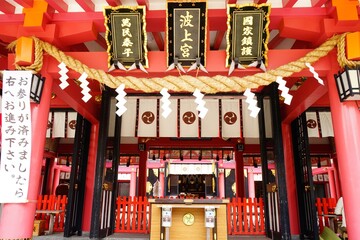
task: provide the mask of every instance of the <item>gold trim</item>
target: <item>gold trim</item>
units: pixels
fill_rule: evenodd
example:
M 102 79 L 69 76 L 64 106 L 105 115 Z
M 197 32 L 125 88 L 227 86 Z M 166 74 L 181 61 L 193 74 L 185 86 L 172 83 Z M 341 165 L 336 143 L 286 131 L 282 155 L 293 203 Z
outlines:
M 259 10 L 263 10 L 260 8 L 264 7 L 268 7 L 268 13 L 263 15 L 266 19 L 266 24 L 262 27 L 265 29 L 266 33 L 266 39 L 262 39 L 263 41 L 265 52 L 261 51 L 261 54 L 264 58 L 264 62 L 265 66 L 268 66 L 268 59 L 267 55 L 268 51 L 268 43 L 270 35 L 269 29 L 270 19 L 271 8 L 271 4 L 266 3 L 260 4 L 250 3 L 248 4 L 228 4 L 227 7 L 227 22 L 226 45 L 227 43 L 226 50 L 226 58 L 225 67 L 229 67 L 228 60 L 229 62 L 230 56 L 230 52 L 229 52 L 231 44 L 230 41 L 230 34 L 232 29 L 230 23 L 230 22 L 234 21 L 230 19 L 232 18 L 230 11 L 230 8 L 237 8 L 239 9 L 243 7 L 254 7 L 258 9 Z
M 195 2 L 194 0 L 185 0 L 181 1 L 177 0 L 167 0 L 166 3 L 166 31 L 165 35 L 166 39 L 166 56 L 170 55 L 169 54 L 169 41 L 168 43 L 169 38 L 169 34 L 168 30 L 169 28 L 168 17 L 169 11 L 168 13 L 168 8 L 167 4 L 170 3 L 189 3 L 193 2 L 196 3 L 200 3 L 205 2 L 205 21 L 204 40 L 204 65 L 202 66 L 206 67 L 207 57 L 207 48 L 208 28 L 208 20 L 207 22 L 208 16 L 208 5 L 207 0 L 199 0 Z M 169 63 L 167 58 L 166 61 L 167 67 L 169 67 Z M 191 67 L 189 66 L 182 66 L 185 67 Z M 200 31 L 201 33 L 201 28 Z
M 142 30 L 142 34 L 144 38 L 143 43 L 145 65 L 142 65 L 146 68 L 149 68 L 148 59 L 147 41 L 146 22 L 146 6 L 118 6 L 114 7 L 109 6 L 105 7 L 104 7 L 103 11 L 104 19 L 104 23 L 106 30 L 105 34 L 105 38 L 108 48 L 107 46 L 108 60 L 108 68 L 110 68 L 110 61 L 112 57 L 110 51 L 112 43 L 108 41 L 108 36 L 111 32 L 106 23 L 111 20 L 108 18 L 106 14 L 106 10 L 111 10 L 116 12 L 117 10 L 122 9 L 127 9 L 131 10 L 135 12 L 140 9 L 142 10 L 142 26 L 143 24 Z

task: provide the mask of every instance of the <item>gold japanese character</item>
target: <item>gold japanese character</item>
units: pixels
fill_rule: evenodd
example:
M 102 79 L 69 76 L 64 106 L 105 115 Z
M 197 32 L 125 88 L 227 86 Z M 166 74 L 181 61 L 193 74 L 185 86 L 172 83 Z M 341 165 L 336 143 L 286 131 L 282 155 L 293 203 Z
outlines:
M 252 55 L 252 47 L 250 46 L 246 47 L 243 47 L 241 50 L 241 55 Z
M 247 26 L 243 28 L 243 35 L 247 36 L 252 35 L 253 35 L 252 30 L 253 32 L 253 27 L 252 27 Z
M 192 42 L 194 40 L 190 38 L 191 34 L 192 33 L 189 33 L 187 29 L 183 29 L 185 30 L 185 36 L 181 41 L 181 42 L 190 41 Z
M 125 18 L 121 20 L 122 24 L 121 22 L 121 27 L 126 27 L 130 28 L 131 27 L 131 23 L 129 18 Z
M 193 47 L 185 43 L 180 47 L 180 51 L 182 52 L 182 56 L 185 58 L 189 57 L 190 55 L 189 51 L 191 50 L 189 49 L 193 49 Z
M 243 18 L 243 25 L 253 25 L 253 16 L 247 16 Z
M 128 58 L 129 56 L 129 55 L 133 53 L 131 48 L 124 48 L 124 52 L 122 54 L 127 56 Z
M 252 45 L 253 44 L 252 37 L 251 36 L 247 37 L 245 37 L 247 36 L 243 37 L 241 41 L 241 45 Z
M 132 35 L 130 31 L 130 28 L 123 28 L 122 31 L 122 35 L 123 37 L 127 36 L 132 37 Z
M 122 45 L 124 47 L 132 47 L 133 43 L 130 39 L 131 38 L 126 37 L 128 38 L 124 38 Z
M 184 16 L 185 15 L 180 15 L 180 19 L 181 17 L 180 22 L 181 22 L 180 26 L 181 28 L 186 27 L 193 27 L 193 24 L 192 26 L 191 21 L 193 17 L 194 16 L 190 15 L 189 11 L 186 11 L 186 15 Z

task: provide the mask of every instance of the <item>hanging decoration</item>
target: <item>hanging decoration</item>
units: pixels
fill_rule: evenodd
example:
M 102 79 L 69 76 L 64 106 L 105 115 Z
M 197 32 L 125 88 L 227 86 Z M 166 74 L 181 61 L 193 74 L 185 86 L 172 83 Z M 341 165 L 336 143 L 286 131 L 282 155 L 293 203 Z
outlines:
M 207 73 L 208 73 L 208 72 L 204 66 L 200 63 L 200 58 L 196 58 L 195 64 L 194 62 L 190 67 L 187 72 L 189 72 L 196 69 L 200 70 L 199 69 Z
M 275 81 L 278 76 L 289 77 L 294 73 L 299 72 L 306 68 L 305 63 L 313 64 L 321 58 L 325 56 L 338 45 L 338 62 L 340 66 L 350 65 L 350 63 L 356 63 L 359 61 L 347 61 L 345 54 L 345 50 L 340 46 L 345 46 L 345 38 L 347 33 L 339 35 L 335 35 L 329 39 L 317 48 L 309 52 L 304 56 L 296 60 L 265 72 L 243 77 L 227 77 L 222 75 L 210 76 L 201 76 L 196 78 L 188 75 L 184 75 L 176 77 L 172 76 L 165 76 L 161 78 L 139 78 L 131 76 L 114 76 L 105 72 L 104 70 L 91 68 L 85 64 L 61 51 L 52 45 L 35 37 L 32 37 L 35 43 L 35 49 L 36 53 L 34 63 L 29 66 L 20 66 L 14 62 L 15 68 L 19 70 L 32 70 L 38 72 L 42 68 L 43 62 L 43 56 L 44 52 L 53 57 L 59 62 L 63 62 L 70 68 L 77 72 L 86 72 L 90 79 L 96 80 L 100 83 L 114 89 L 123 84 L 136 91 L 141 91 L 145 93 L 151 93 L 160 92 L 162 88 L 166 88 L 174 92 L 193 92 L 193 88 L 198 88 L 202 92 L 208 94 L 231 92 L 243 92 L 248 88 L 257 88 L 260 86 L 265 86 Z M 7 48 L 14 49 L 18 41 L 13 41 Z
M 205 67 L 206 43 L 206 32 L 207 28 L 206 24 L 207 12 L 207 5 L 206 1 L 189 2 L 179 1 L 170 1 L 167 2 L 167 34 L 166 39 L 168 40 L 167 47 L 167 65 L 170 66 L 177 61 L 180 64 L 184 67 L 189 67 L 195 64 L 195 68 L 199 68 L 203 70 Z
M 226 65 L 229 66 L 236 59 L 241 65 L 245 65 L 259 67 L 264 71 L 266 71 L 267 61 L 267 53 L 268 49 L 267 45 L 269 37 L 269 25 L 270 5 L 266 4 L 249 4 L 243 5 L 233 4 L 229 4 L 227 8 L 228 19 L 227 24 L 227 32 Z
M 121 6 L 115 7 L 104 7 L 104 14 L 106 30 L 105 36 L 108 47 L 107 51 L 108 53 L 108 63 L 109 71 L 116 69 L 126 70 L 127 67 L 129 70 L 138 69 L 143 70 L 148 67 L 147 50 L 146 19 L 146 11 L 145 6 L 137 6 L 133 7 Z
M 83 94 L 82 100 L 85 102 L 89 102 L 88 101 L 92 96 L 88 93 L 90 92 L 90 88 L 88 87 L 89 83 L 86 79 L 88 76 L 85 72 L 80 76 L 79 81 L 81 82 L 80 86 L 82 89 L 81 93 Z
M 126 85 L 122 84 L 117 88 L 116 87 L 117 96 L 114 98 L 117 100 L 116 107 L 119 109 L 116 112 L 116 113 L 119 117 L 128 109 L 125 107 L 125 103 L 128 101 L 125 98 L 126 94 L 127 95 L 125 91 L 124 92 L 125 86 Z
M 310 63 L 305 63 L 305 64 L 309 69 L 311 73 L 313 73 L 315 79 L 317 80 L 319 84 L 324 85 L 324 83 L 322 79 L 320 78 L 319 77 L 318 73 L 317 73 L 313 67 L 312 67 Z
M 169 65 L 168 69 L 165 71 L 169 71 L 175 69 L 175 68 L 178 69 L 179 73 L 180 71 L 184 73 L 185 73 L 185 71 L 181 64 L 182 63 L 179 63 L 177 58 L 174 58 L 174 62 L 173 63 Z
M 276 82 L 279 84 L 278 88 L 281 92 L 281 96 L 284 97 L 284 103 L 288 105 L 290 105 L 292 100 L 293 96 L 289 94 L 289 89 L 290 88 L 286 87 L 286 82 L 282 77 L 278 76 L 276 80 Z
M 239 63 L 239 60 L 240 59 L 236 58 L 232 60 L 230 65 L 228 75 L 230 75 L 234 70 L 234 69 L 238 68 L 239 69 L 247 69 Z
M 208 111 L 208 110 L 205 106 L 206 102 L 207 101 L 203 100 L 204 94 L 201 93 L 199 89 L 196 89 L 192 95 L 196 97 L 195 102 L 197 105 L 196 110 L 200 111 L 199 112 L 199 117 L 203 119 L 206 115 Z
M 249 110 L 251 111 L 250 116 L 254 118 L 256 118 L 261 108 L 257 107 L 257 100 L 255 98 L 255 94 L 251 92 L 251 91 L 248 87 L 244 93 L 244 96 L 246 96 L 246 102 L 249 104 L 248 109 Z
M 69 70 L 67 68 L 65 63 L 63 62 L 61 62 L 58 66 L 60 69 L 59 73 L 61 77 L 59 79 L 61 82 L 61 84 L 59 85 L 61 89 L 65 89 L 65 88 L 70 85 L 69 84 L 67 81 L 68 77 L 67 73 Z
M 160 91 L 160 92 L 163 97 L 162 97 L 160 101 L 161 101 L 161 109 L 163 110 L 162 115 L 165 118 L 167 118 L 172 111 L 170 107 L 171 101 L 169 100 L 170 96 L 169 92 L 168 94 L 168 89 L 164 88 Z

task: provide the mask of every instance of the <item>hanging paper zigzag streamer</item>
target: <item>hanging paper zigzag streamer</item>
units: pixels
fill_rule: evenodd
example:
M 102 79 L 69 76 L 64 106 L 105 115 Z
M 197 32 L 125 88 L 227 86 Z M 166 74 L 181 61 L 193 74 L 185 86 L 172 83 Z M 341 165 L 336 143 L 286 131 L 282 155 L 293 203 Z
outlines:
M 119 109 L 116 112 L 116 113 L 119 117 L 128 109 L 124 106 L 127 101 L 125 98 L 126 94 L 127 95 L 125 91 L 124 92 L 125 86 L 126 85 L 122 84 L 117 88 L 116 87 L 116 92 L 119 94 L 114 98 L 117 100 L 116 107 Z
M 254 118 L 256 118 L 261 108 L 257 107 L 257 100 L 253 97 L 255 97 L 255 94 L 251 92 L 249 88 L 248 87 L 244 93 L 244 96 L 246 96 L 246 102 L 249 104 L 248 109 L 249 110 L 251 110 L 250 116 Z
M 161 93 L 163 97 L 161 99 L 161 109 L 163 110 L 162 115 L 165 118 L 167 118 L 172 111 L 172 108 L 171 110 L 170 105 L 171 103 L 169 99 L 170 95 L 167 88 L 163 88 L 160 92 Z
M 310 63 L 305 63 L 305 64 L 309 69 L 311 73 L 313 73 L 315 79 L 317 79 L 318 83 L 322 85 L 324 85 L 324 83 L 322 79 L 320 79 L 318 74 L 315 70 L 314 67 L 312 67 Z
M 276 80 L 277 83 L 279 84 L 278 89 L 282 91 L 281 94 L 282 98 L 283 96 L 285 100 L 284 101 L 285 104 L 290 105 L 292 100 L 293 96 L 288 93 L 290 88 L 286 87 L 286 81 L 281 78 L 283 77 L 278 76 Z
M 199 111 L 199 116 L 200 118 L 204 118 L 206 115 L 208 111 L 208 110 L 205 106 L 206 102 L 203 100 L 204 94 L 201 93 L 199 89 L 196 89 L 192 95 L 196 97 L 195 101 L 198 105 L 196 109 Z
M 79 81 L 81 82 L 80 86 L 82 89 L 81 93 L 83 94 L 82 100 L 85 102 L 87 102 L 92 96 L 88 93 L 90 92 L 90 88 L 88 87 L 89 83 L 86 79 L 88 76 L 85 72 L 80 76 Z
M 65 89 L 65 88 L 70 85 L 69 84 L 67 81 L 68 77 L 67 73 L 69 70 L 67 68 L 65 63 L 61 62 L 58 66 L 60 69 L 59 74 L 62 76 L 58 79 L 61 81 L 61 84 L 59 85 L 61 89 Z

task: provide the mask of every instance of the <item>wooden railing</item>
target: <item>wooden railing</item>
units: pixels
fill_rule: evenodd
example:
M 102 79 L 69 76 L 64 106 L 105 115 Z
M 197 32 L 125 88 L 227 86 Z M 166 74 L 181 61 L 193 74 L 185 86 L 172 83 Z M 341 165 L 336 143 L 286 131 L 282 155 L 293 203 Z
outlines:
M 116 207 L 116 222 L 114 231 L 117 232 L 140 233 L 150 233 L 150 205 L 146 197 L 118 197 Z
M 228 230 L 228 235 L 265 235 L 264 212 L 263 199 L 249 198 L 233 198 L 227 206 Z M 150 233 L 150 208 L 148 200 L 146 197 L 118 197 L 116 203 L 116 215 L 115 232 L 140 233 Z M 64 223 L 67 200 L 66 196 L 43 195 L 38 198 L 37 210 L 63 210 L 63 212 L 55 216 L 54 231 L 59 232 L 64 231 Z M 318 198 L 316 201 L 317 213 L 319 221 L 319 228 L 321 232 L 325 226 L 330 226 L 330 219 L 326 215 L 331 214 L 336 206 L 336 200 L 332 198 Z M 46 220 L 46 229 L 48 229 L 49 221 L 49 216 L 45 214 L 36 214 L 36 220 Z
M 334 198 L 317 198 L 316 201 L 317 212 L 319 227 L 319 231 L 322 232 L 324 227 L 325 226 L 330 227 L 331 225 L 331 219 L 328 217 L 326 216 L 333 214 L 336 206 L 336 199 Z
M 263 200 L 254 198 L 233 198 L 227 206 L 228 212 L 227 210 L 228 216 L 228 235 L 265 235 L 264 220 L 264 213 Z
M 64 231 L 64 227 L 65 213 L 67 201 L 67 196 L 44 195 L 44 196 L 40 195 L 38 198 L 37 206 L 36 210 L 62 210 L 62 212 L 58 214 L 55 215 L 54 220 L 54 226 L 53 230 L 56 232 L 62 232 Z M 50 217 L 48 214 L 42 213 L 37 213 L 35 217 L 36 220 L 45 220 L 45 230 L 49 230 L 49 225 Z

